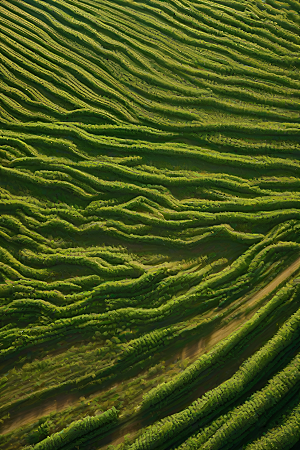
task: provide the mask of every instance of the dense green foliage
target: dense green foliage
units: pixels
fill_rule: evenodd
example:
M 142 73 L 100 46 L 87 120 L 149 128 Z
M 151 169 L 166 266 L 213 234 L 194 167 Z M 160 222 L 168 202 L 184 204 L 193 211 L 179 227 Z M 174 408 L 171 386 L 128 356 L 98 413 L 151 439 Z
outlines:
M 70 447 L 67 444 L 71 443 L 71 447 L 82 442 L 78 439 L 87 434 L 91 435 L 95 431 L 99 434 L 105 430 L 105 431 L 113 425 L 117 418 L 117 410 L 113 407 L 111 410 L 107 411 L 98 417 L 86 417 L 86 418 L 75 422 L 65 429 L 64 429 L 58 433 L 53 434 L 40 442 L 34 446 L 34 450 L 54 450 L 63 448 L 65 450 Z
M 300 6 L 296 0 L 166 0 L 2 0 L 0 4 L 0 433 L 0 450 L 32 449 L 97 450 L 118 439 L 129 424 L 131 436 L 118 446 L 123 450 L 153 449 L 222 450 L 290 449 L 300 440 L 300 365 L 299 260 L 300 240 Z M 182 365 L 169 373 L 172 358 Z

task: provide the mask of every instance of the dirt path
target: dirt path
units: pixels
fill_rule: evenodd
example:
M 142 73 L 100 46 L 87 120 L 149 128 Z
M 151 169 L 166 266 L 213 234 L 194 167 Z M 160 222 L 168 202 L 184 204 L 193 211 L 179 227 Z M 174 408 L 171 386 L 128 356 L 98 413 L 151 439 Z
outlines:
M 64 409 L 78 400 L 77 396 L 73 394 L 61 394 L 56 398 L 52 399 L 48 399 L 39 405 L 35 406 L 31 409 L 25 414 L 24 411 L 15 411 L 12 418 L 5 421 L 5 425 L 2 427 L 0 435 L 8 433 L 13 430 L 20 427 L 28 424 L 28 423 L 37 421 L 40 418 L 48 415 L 53 412 L 58 412 Z
M 247 305 L 247 306 L 251 305 L 261 298 L 265 295 L 269 293 L 274 289 L 283 281 L 286 279 L 295 271 L 300 267 L 300 258 L 299 258 L 293 263 L 264 288 L 256 294 L 254 296 L 251 300 Z
M 198 357 L 203 353 L 210 350 L 214 345 L 224 338 L 228 336 L 254 315 L 256 311 L 255 310 L 247 314 L 242 315 L 242 317 L 232 320 L 229 324 L 215 331 L 208 335 L 203 337 L 196 343 L 189 344 L 184 347 L 181 352 L 181 359 L 183 360 L 187 357 L 191 357 L 193 358 Z M 253 305 L 262 298 L 273 291 L 280 283 L 286 279 L 300 267 L 300 258 L 299 258 L 287 268 L 266 286 L 247 301 L 242 307 L 248 307 Z

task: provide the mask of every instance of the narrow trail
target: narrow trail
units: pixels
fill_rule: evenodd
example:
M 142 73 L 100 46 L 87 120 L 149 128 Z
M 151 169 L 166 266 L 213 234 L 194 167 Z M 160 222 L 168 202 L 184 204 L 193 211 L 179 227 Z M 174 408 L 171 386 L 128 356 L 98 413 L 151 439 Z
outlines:
M 247 305 L 252 305 L 253 303 L 261 298 L 265 295 L 269 293 L 275 288 L 283 281 L 287 278 L 295 271 L 300 267 L 300 257 L 280 274 L 271 282 L 269 284 L 256 294 L 254 296 Z
M 251 311 L 249 314 L 243 315 L 239 318 L 233 320 L 227 325 L 203 337 L 196 343 L 189 344 L 184 347 L 181 352 L 181 359 L 183 360 L 188 357 L 193 357 L 198 356 L 204 352 L 209 350 L 221 340 L 233 332 L 253 315 L 256 311 Z M 273 280 L 246 302 L 244 306 L 248 307 L 254 305 L 254 303 L 258 301 L 266 295 L 270 293 L 281 283 L 300 267 L 300 258 L 299 258 L 294 262 Z
M 48 415 L 53 412 L 59 412 L 71 405 L 78 400 L 77 395 L 71 394 L 61 394 L 55 398 L 48 399 L 41 404 L 35 406 L 25 414 L 21 410 L 19 413 L 15 411 L 13 417 L 11 421 L 7 421 L 7 423 L 2 429 L 0 434 L 5 434 L 10 432 L 17 428 L 28 424 L 36 421 L 40 418 Z
M 40 418 L 54 412 L 58 412 L 79 401 L 79 395 L 70 394 L 60 395 L 54 399 L 48 399 L 43 404 L 35 406 L 29 411 L 18 413 L 14 412 L 13 418 L 7 420 L 0 433 L 2 435 L 10 432 L 17 428 L 36 421 Z M 188 357 L 194 360 L 206 351 L 210 350 L 214 345 L 234 331 L 251 316 L 255 313 L 253 311 L 247 315 L 232 321 L 226 326 L 214 331 L 206 336 L 201 338 L 198 342 L 192 342 L 186 345 L 178 354 L 182 360 Z M 105 449 L 108 444 L 117 444 L 123 441 L 125 435 L 135 433 L 142 427 L 149 425 L 154 421 L 152 415 L 148 414 L 142 417 L 138 415 L 122 421 L 120 425 L 108 436 L 103 439 L 103 446 L 98 448 Z M 218 372 L 210 374 L 207 380 L 201 384 L 201 392 L 194 392 L 195 399 L 202 395 L 203 393 L 221 383 L 230 377 L 238 368 L 242 361 L 259 348 L 261 344 L 261 337 L 256 341 L 252 343 L 251 348 L 247 348 L 236 362 L 228 364 L 222 369 L 222 375 Z M 249 300 L 245 305 L 248 306 L 253 304 L 267 294 L 271 292 L 283 281 L 295 272 L 300 266 L 300 257 L 287 268 L 266 286 L 252 297 Z M 272 335 L 273 331 L 273 327 L 268 327 L 267 335 Z M 169 412 L 164 411 L 164 416 L 175 413 L 175 410 Z M 99 392 L 95 392 L 90 398 L 99 395 Z M 155 420 L 159 420 L 158 416 Z M 182 405 L 178 408 L 181 409 Z M 177 405 L 181 404 L 177 402 Z

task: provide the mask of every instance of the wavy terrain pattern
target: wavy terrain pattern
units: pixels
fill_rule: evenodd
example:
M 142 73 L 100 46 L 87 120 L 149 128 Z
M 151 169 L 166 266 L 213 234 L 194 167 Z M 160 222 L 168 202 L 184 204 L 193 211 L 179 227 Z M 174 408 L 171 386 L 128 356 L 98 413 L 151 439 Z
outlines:
M 300 243 L 300 3 L 295 0 L 148 0 L 1 0 L 0 5 L 0 441 L 0 450 L 113 450 L 226 450 L 299 449 L 300 431 Z

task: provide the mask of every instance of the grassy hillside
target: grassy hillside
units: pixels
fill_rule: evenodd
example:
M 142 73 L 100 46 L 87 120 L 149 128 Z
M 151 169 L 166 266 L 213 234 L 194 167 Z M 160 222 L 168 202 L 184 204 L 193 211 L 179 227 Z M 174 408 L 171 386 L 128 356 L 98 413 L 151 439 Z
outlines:
M 300 4 L 295 0 L 218 0 L 137 0 L 1 0 L 0 9 L 0 450 L 117 450 L 219 450 L 298 449 L 300 437 L 300 89 Z

